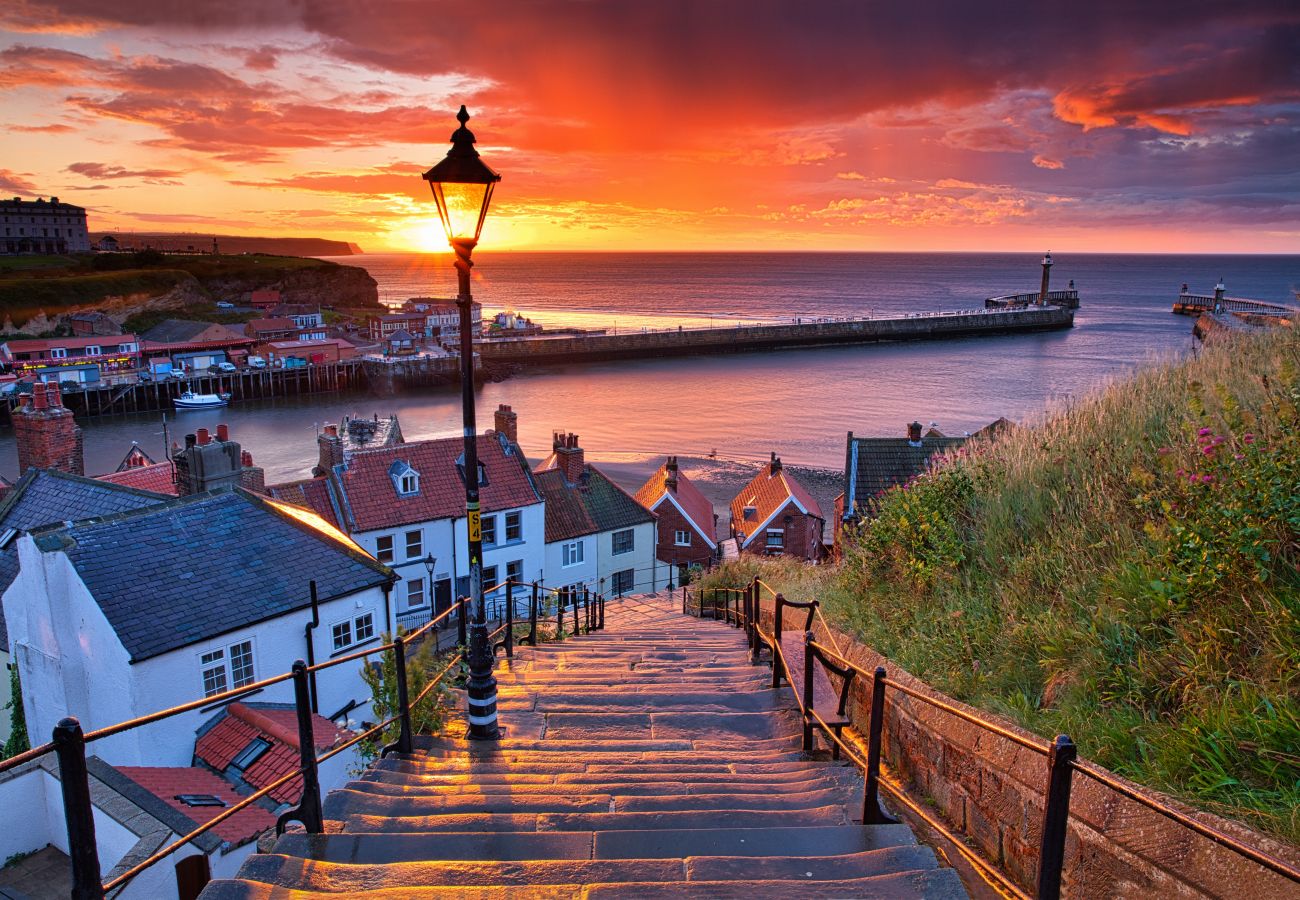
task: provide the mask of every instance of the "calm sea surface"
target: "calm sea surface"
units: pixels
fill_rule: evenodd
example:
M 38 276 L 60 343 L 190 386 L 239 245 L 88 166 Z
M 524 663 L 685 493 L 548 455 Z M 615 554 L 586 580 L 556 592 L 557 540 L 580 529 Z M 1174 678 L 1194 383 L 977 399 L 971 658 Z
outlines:
M 956 435 L 1003 416 L 1022 421 L 1156 357 L 1192 351 L 1191 320 L 1168 312 L 1183 281 L 1204 294 L 1223 276 L 1232 295 L 1284 302 L 1300 284 L 1300 256 L 1057 255 L 1051 279 L 1055 289 L 1075 279 L 1082 301 L 1074 329 L 1062 333 L 595 364 L 531 371 L 479 390 L 479 426 L 488 428 L 497 403 L 510 403 L 519 415 L 521 443 L 531 456 L 546 453 L 553 429 L 577 432 L 592 458 L 615 460 L 670 453 L 758 460 L 774 449 L 793 464 L 842 467 L 845 433 L 899 436 L 914 418 Z M 972 308 L 989 296 L 1038 288 L 1040 254 L 482 254 L 477 258 L 475 294 L 489 312 L 512 308 L 543 323 L 628 328 Z M 175 413 L 172 436 L 224 420 L 273 481 L 310 475 L 317 425 L 347 413 L 398 412 L 407 439 L 460 434 L 458 389 L 441 389 L 387 398 L 353 395 L 237 405 L 219 412 Z M 337 259 L 367 268 L 380 284 L 381 299 L 455 295 L 454 273 L 446 256 L 375 254 Z M 157 459 L 162 455 L 161 416 L 153 414 L 84 421 L 87 473 L 111 472 L 136 440 Z M 0 471 L 13 479 L 18 468 L 12 435 L 0 439 Z

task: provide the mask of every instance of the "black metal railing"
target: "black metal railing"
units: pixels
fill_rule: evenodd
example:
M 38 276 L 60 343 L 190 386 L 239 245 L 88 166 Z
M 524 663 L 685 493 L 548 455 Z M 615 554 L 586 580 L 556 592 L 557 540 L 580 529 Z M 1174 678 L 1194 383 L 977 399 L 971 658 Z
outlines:
M 791 689 L 802 719 L 804 751 L 812 752 L 814 729 L 825 735 L 835 750 L 864 770 L 863 823 L 871 824 L 898 822 L 880 806 L 879 795 L 882 789 L 947 839 L 976 870 L 1006 893 L 1029 900 L 1030 896 L 914 800 L 900 787 L 880 779 L 888 689 L 968 722 L 1045 758 L 1047 764 L 1034 899 L 1057 900 L 1060 894 L 1069 821 L 1072 780 L 1076 772 L 1299 885 L 1300 870 L 1119 781 L 1101 768 L 1077 758 L 1077 748 L 1068 735 L 1059 735 L 1051 742 L 1028 737 L 890 677 L 882 665 L 869 672 L 845 657 L 821 613 L 819 601 L 792 602 L 757 578 L 745 587 L 696 589 L 683 598 L 683 613 L 729 622 L 745 629 L 752 662 L 760 662 L 762 651 L 768 651 L 773 671 L 772 688 L 777 688 L 783 680 Z M 846 706 L 852 684 L 857 677 L 871 682 L 871 697 L 865 757 L 842 733 L 850 724 Z M 795 687 L 782 642 L 785 608 L 804 611 L 802 689 Z M 833 711 L 818 709 L 815 694 L 814 663 L 841 682 Z M 764 593 L 772 599 L 772 632 L 765 632 L 761 626 Z M 815 619 L 828 642 L 815 639 L 812 625 Z

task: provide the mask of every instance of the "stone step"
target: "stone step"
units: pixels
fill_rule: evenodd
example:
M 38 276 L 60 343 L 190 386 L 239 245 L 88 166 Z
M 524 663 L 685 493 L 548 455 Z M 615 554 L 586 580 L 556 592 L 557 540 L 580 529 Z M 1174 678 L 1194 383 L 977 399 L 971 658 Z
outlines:
M 956 900 L 967 896 L 954 870 L 937 870 L 900 872 L 869 877 L 826 881 L 773 882 L 764 880 L 660 883 L 593 884 L 586 886 L 581 895 L 584 900 L 658 900 L 662 898 L 689 898 L 708 897 L 714 900 L 751 900 L 755 897 L 791 892 L 800 898 L 824 898 L 869 897 L 875 900 Z M 411 894 L 412 900 L 418 900 L 424 896 L 417 890 Z
M 518 692 L 503 690 L 499 692 L 499 708 L 521 705 L 543 712 L 579 712 L 596 711 L 617 713 L 639 711 L 696 713 L 789 711 L 794 704 L 788 697 L 782 697 L 771 691 L 757 692 L 694 692 L 663 690 L 657 691 L 586 693 L 564 691 L 544 692 Z
M 646 831 L 735 828 L 767 829 L 785 827 L 845 825 L 851 822 L 843 805 L 794 810 L 750 810 L 600 813 L 538 813 L 421 815 L 416 809 L 404 814 L 399 801 L 354 795 L 348 800 L 362 807 L 368 802 L 377 810 L 373 812 L 351 811 L 345 820 L 344 831 L 361 833 L 395 833 L 453 831 Z M 638 854 L 630 853 L 625 858 L 635 858 Z
M 690 712 L 632 713 L 599 712 L 587 713 L 552 713 L 547 715 L 546 734 L 550 737 L 574 740 L 634 737 L 643 736 L 653 738 L 687 738 L 702 735 L 725 736 L 749 739 L 769 739 L 791 734 L 801 728 L 797 715 L 787 711 L 764 713 L 694 713 Z
M 365 773 L 361 779 L 348 783 L 350 789 L 362 790 L 364 785 L 383 785 L 374 792 L 435 789 L 446 792 L 465 791 L 490 793 L 527 792 L 535 793 L 585 791 L 609 793 L 631 790 L 636 787 L 653 788 L 674 787 L 684 793 L 716 793 L 745 790 L 753 792 L 759 789 L 786 793 L 823 786 L 856 786 L 861 780 L 854 775 L 815 770 L 797 774 L 797 778 L 775 779 L 770 775 L 738 775 L 730 773 L 662 773 L 525 775 L 495 774 L 488 776 L 464 775 L 416 775 L 387 771 Z
M 389 888 L 426 885 L 471 886 L 583 883 L 718 881 L 787 880 L 827 880 L 871 877 L 892 872 L 932 869 L 936 864 L 932 850 L 917 846 L 903 846 L 824 857 L 688 857 L 684 859 L 575 860 L 567 859 L 543 859 L 522 861 L 418 860 L 369 866 L 304 858 L 280 853 L 252 855 L 240 871 L 240 878 L 292 890 L 314 890 L 330 893 L 357 892 L 381 884 Z

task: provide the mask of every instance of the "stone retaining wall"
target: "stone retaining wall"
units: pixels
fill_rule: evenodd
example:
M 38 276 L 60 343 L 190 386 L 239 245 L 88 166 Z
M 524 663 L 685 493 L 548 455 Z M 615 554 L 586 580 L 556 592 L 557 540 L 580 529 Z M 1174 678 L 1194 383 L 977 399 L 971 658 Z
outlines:
M 1047 774 L 1046 756 L 895 690 L 887 691 L 883 758 L 896 777 L 933 806 L 986 857 L 1032 894 L 1034 888 Z M 1201 897 L 1294 900 L 1300 896 L 1300 886 L 1097 782 L 1077 771 L 1073 780 L 1062 892 L 1068 898 L 1134 898 Z M 843 656 L 868 672 L 883 665 L 892 680 L 998 724 L 1045 747 L 1048 742 L 991 713 L 970 707 L 938 692 L 841 631 L 815 623 L 813 632 L 821 643 L 840 647 Z M 1172 798 L 1107 772 L 1108 776 L 1219 831 L 1299 868 L 1300 851 L 1234 822 L 1188 808 Z M 859 678 L 852 691 L 850 707 L 856 730 L 866 736 L 870 715 L 870 680 Z M 764 600 L 764 629 L 772 628 L 771 599 Z

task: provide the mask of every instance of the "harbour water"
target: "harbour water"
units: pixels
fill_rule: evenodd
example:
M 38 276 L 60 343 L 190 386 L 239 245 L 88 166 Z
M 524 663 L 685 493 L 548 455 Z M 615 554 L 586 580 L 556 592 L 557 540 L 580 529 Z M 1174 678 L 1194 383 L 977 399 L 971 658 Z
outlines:
M 1056 255 L 1051 277 L 1055 289 L 1075 281 L 1082 299 L 1072 331 L 909 344 L 841 347 L 720 356 L 627 361 L 534 370 L 479 389 L 480 428 L 489 427 L 497 403 L 510 403 L 519 415 L 521 443 L 531 456 L 545 455 L 553 429 L 577 432 L 591 459 L 625 462 L 665 453 L 758 461 L 775 449 L 791 464 L 842 467 L 845 434 L 896 435 L 914 418 L 958 435 L 1002 416 L 1023 421 L 1158 357 L 1193 351 L 1191 320 L 1169 313 L 1182 282 L 1204 293 L 1222 276 L 1231 295 L 1286 302 L 1300 283 L 1300 256 Z M 873 253 L 855 254 L 481 254 L 476 256 L 474 293 L 489 313 L 510 307 L 544 324 L 624 329 L 978 308 L 987 296 L 1038 288 L 1040 254 Z M 307 476 L 313 460 L 315 429 L 345 413 L 398 412 L 407 439 L 460 434 L 459 392 L 446 388 L 382 399 L 359 395 L 241 404 L 222 411 L 177 413 L 169 427 L 173 437 L 224 420 L 273 481 Z M 453 295 L 456 286 L 447 256 L 372 254 L 337 259 L 367 268 L 380 284 L 381 299 Z M 161 418 L 155 414 L 84 421 L 87 472 L 112 471 L 135 440 L 157 459 L 163 454 Z M 13 437 L 0 438 L 0 472 L 13 479 L 18 471 Z

